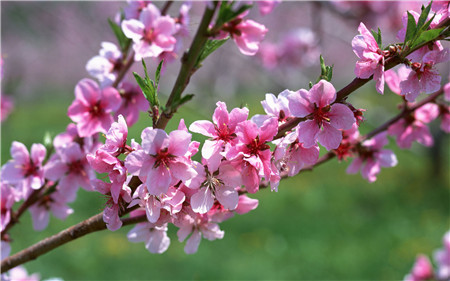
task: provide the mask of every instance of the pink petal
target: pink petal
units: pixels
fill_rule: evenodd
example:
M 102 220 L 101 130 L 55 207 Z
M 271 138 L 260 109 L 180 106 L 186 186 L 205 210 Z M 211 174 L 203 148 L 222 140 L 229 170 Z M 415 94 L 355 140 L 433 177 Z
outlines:
M 252 210 L 256 209 L 259 203 L 257 199 L 253 199 L 248 197 L 245 195 L 240 195 L 239 198 L 238 205 L 235 211 L 237 212 L 235 213 L 242 214 L 240 215 L 247 213 Z
M 33 228 L 37 231 L 41 231 L 45 229 L 48 225 L 49 221 L 49 213 L 45 208 L 34 205 L 35 206 L 30 207 L 30 211 L 32 218 L 33 224 Z
M 199 191 L 192 196 L 190 201 L 191 205 L 193 211 L 197 213 L 204 214 L 209 211 L 212 207 L 214 203 L 214 197 L 211 192 L 209 188 L 205 187 L 201 188 Z
M 148 192 L 152 195 L 158 196 L 162 193 L 166 193 L 168 189 L 172 179 L 169 169 L 167 169 L 164 165 L 160 165 L 159 167 L 151 169 L 148 174 L 147 177 L 147 184 Z
M 176 131 L 172 131 L 169 135 L 169 138 L 168 153 L 175 156 L 183 156 L 187 153 L 192 136 L 190 133 L 180 130 L 174 130 Z
M 211 121 L 203 120 L 199 120 L 201 121 L 196 121 L 190 125 L 189 129 L 190 131 L 204 135 L 204 136 L 213 137 L 216 135 L 216 131 L 215 131 L 213 123 L 209 122 Z
M 106 113 L 110 113 L 111 111 L 115 111 L 120 107 L 122 100 L 122 99 L 119 93 L 115 88 L 111 87 L 107 87 L 103 89 L 102 90 L 102 98 L 100 103 L 102 108 L 104 109 Z
M 296 117 L 304 117 L 308 115 L 313 112 L 310 102 L 306 99 L 303 97 L 307 97 L 309 94 L 306 90 L 302 89 L 300 91 L 294 92 L 287 97 L 287 98 L 289 102 L 289 109 L 292 115 Z
M 336 149 L 339 147 L 340 143 L 342 140 L 342 132 L 338 130 L 330 125 L 324 122 L 323 127 L 318 136 L 318 142 L 325 147 L 328 151 L 332 149 Z
M 346 173 L 350 174 L 354 174 L 358 173 L 363 163 L 363 160 L 359 157 L 355 158 L 354 158 L 352 162 L 347 168 Z
M 125 36 L 131 39 L 135 42 L 139 41 L 144 35 L 145 25 L 141 22 L 135 19 L 129 19 L 131 20 L 126 20 L 122 21 L 121 28 L 122 26 L 122 31 L 124 32 Z
M 308 120 L 304 122 L 301 122 L 298 126 L 298 136 L 299 142 L 303 143 L 304 148 L 305 147 L 310 147 L 316 144 L 318 136 L 320 129 L 316 122 L 313 120 Z
M 325 80 L 321 80 L 311 88 L 309 92 L 310 94 L 310 101 L 314 103 L 319 107 L 321 108 L 326 106 L 330 104 L 335 101 L 336 97 L 336 91 L 333 85 L 327 81 Z
M 76 100 L 80 101 L 84 106 L 89 107 L 92 105 L 96 104 L 101 98 L 101 91 L 98 86 L 98 84 L 94 81 L 90 79 L 82 79 L 82 80 L 78 82 L 75 88 L 75 94 Z
M 41 164 L 45 158 L 46 153 L 46 149 L 44 145 L 40 144 L 33 144 L 31 148 L 31 158 L 34 164 L 37 165 Z
M 187 241 L 184 250 L 186 254 L 193 254 L 197 252 L 201 239 L 201 234 L 196 228 L 194 231 Z
M 226 209 L 233 210 L 238 206 L 239 197 L 238 193 L 235 189 L 234 187 L 222 185 L 216 189 L 215 195 L 220 204 L 224 206 Z
M 335 103 L 331 108 L 330 112 L 329 112 L 328 116 L 330 119 L 330 125 L 337 129 L 347 130 L 352 128 L 353 125 L 356 121 L 353 112 L 346 105 L 339 103 Z
M 141 134 L 142 142 L 142 147 L 146 153 L 152 155 L 156 155 L 161 149 L 166 148 L 169 146 L 169 137 L 165 131 L 160 129 L 154 129 L 150 127 L 148 127 L 143 130 Z

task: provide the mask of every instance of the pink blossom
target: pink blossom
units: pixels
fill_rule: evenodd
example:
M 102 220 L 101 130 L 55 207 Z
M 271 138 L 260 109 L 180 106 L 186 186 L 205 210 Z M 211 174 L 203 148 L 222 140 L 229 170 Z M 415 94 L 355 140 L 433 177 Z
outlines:
M 276 148 L 274 152 L 274 160 L 276 165 L 280 172 L 286 172 L 291 177 L 299 173 L 302 168 L 306 165 L 312 165 L 316 163 L 319 157 L 319 147 L 317 144 L 307 148 L 303 146 L 303 144 L 299 142 L 298 135 L 300 133 L 296 130 L 286 136 L 278 143 Z
M 138 86 L 128 82 L 123 82 L 119 85 L 118 90 L 122 99 L 121 105 L 117 110 L 115 117 L 116 118 L 120 115 L 125 116 L 126 121 L 129 126 L 131 126 L 137 122 L 139 118 L 139 113 L 142 111 L 148 111 L 149 107 L 149 103 L 145 98 L 141 90 Z
M 297 28 L 290 31 L 283 36 L 281 40 L 281 44 L 279 47 L 279 54 L 278 56 L 280 65 L 286 65 L 294 67 L 305 66 L 309 66 L 315 64 L 320 54 L 319 49 L 319 41 L 317 36 L 311 29 L 307 28 Z
M 446 62 L 449 60 L 449 49 L 442 49 L 444 50 L 439 50 L 427 52 L 423 57 L 421 63 L 417 62 L 412 64 L 412 69 L 409 73 L 408 78 L 400 83 L 401 94 L 405 96 L 406 100 L 410 102 L 414 102 L 420 93 L 430 94 L 440 89 L 441 75 L 433 68 L 437 63 Z
M 357 123 L 354 123 L 351 129 L 342 131 L 342 134 L 343 138 L 338 148 L 333 151 L 337 156 L 340 161 L 345 160 L 349 157 L 353 157 L 354 153 L 354 149 L 357 144 L 358 144 L 360 135 L 359 132 Z
M 0 195 L 0 206 L 1 210 L 0 217 L 0 232 L 2 232 L 9 223 L 11 218 L 11 209 L 13 205 L 16 200 L 15 189 L 4 182 L 2 180 L 0 183 L 1 190 Z
M 259 203 L 260 202 L 256 199 L 249 198 L 249 197 L 244 194 L 245 195 L 241 195 L 240 194 L 237 208 L 235 209 L 236 213 L 240 214 L 241 215 L 247 213 L 252 210 L 256 209 Z
M 33 144 L 31 148 L 31 155 L 23 143 L 15 141 L 12 144 L 10 152 L 13 159 L 9 160 L 1 169 L 1 176 L 3 181 L 16 187 L 22 195 L 24 199 L 28 197 L 32 190 L 40 189 L 43 185 L 45 180 L 44 177 L 44 171 L 42 166 L 46 153 L 46 148 L 41 144 Z
M 232 161 L 232 164 L 241 172 L 243 183 L 250 193 L 255 193 L 259 188 L 260 177 L 265 177 L 265 179 L 269 180 L 273 177 L 272 173 L 277 172 L 272 170 L 270 146 L 266 143 L 271 141 L 278 131 L 278 121 L 273 118 L 268 119 L 259 127 L 253 122 L 249 120 L 239 123 L 236 128 L 236 134 L 239 141 L 235 146 L 231 147 L 226 156 L 227 159 Z
M 166 51 L 170 52 L 174 49 L 176 41 L 174 35 L 176 31 L 176 27 L 175 20 L 169 16 L 162 16 L 158 8 L 154 4 L 149 4 L 144 8 L 143 8 L 139 16 L 139 20 L 135 19 L 124 20 L 121 25 L 125 36 L 126 36 L 134 41 L 133 48 L 135 52 L 135 60 L 137 61 L 147 57 L 158 57 L 162 52 Z
M 125 208 L 126 204 L 131 202 L 131 190 L 126 184 L 122 184 L 119 190 L 113 191 L 113 184 L 104 182 L 95 178 L 92 182 L 93 185 L 97 191 L 107 196 L 108 200 L 105 205 L 106 205 L 103 214 L 103 219 L 107 226 L 110 231 L 114 231 L 119 229 L 122 225 L 119 215 L 120 210 Z M 132 176 L 128 177 L 128 182 L 130 181 L 131 177 Z M 117 194 L 112 194 L 115 192 Z
M 448 1 L 433 1 L 431 8 L 431 10 L 435 12 L 435 19 L 432 21 L 436 23 L 437 24 L 441 24 L 439 23 L 443 22 L 449 18 L 450 18 L 450 6 Z
M 232 37 L 239 49 L 242 54 L 251 56 L 255 55 L 258 51 L 260 42 L 264 39 L 265 35 L 269 30 L 263 25 L 256 22 L 252 20 L 244 20 L 237 25 L 232 33 L 230 33 Z
M 213 123 L 206 120 L 196 121 L 189 126 L 189 130 L 206 136 L 212 138 L 211 140 L 205 140 L 202 149 L 202 157 L 206 159 L 211 167 L 211 169 L 215 171 L 223 157 L 222 154 L 226 154 L 231 147 L 237 144 L 236 133 L 235 135 L 236 126 L 241 122 L 247 119 L 248 115 L 248 108 L 234 108 L 229 114 L 225 103 L 221 102 L 216 102 L 217 106 L 212 117 Z
M 138 19 L 141 12 L 147 5 L 151 3 L 151 1 L 141 0 L 127 0 L 127 4 L 128 4 L 124 9 L 125 19 Z
M 276 118 L 280 124 L 284 123 L 287 119 L 292 116 L 289 109 L 289 103 L 288 96 L 294 92 L 286 89 L 279 94 L 278 97 L 270 93 L 266 93 L 265 100 L 261 102 L 262 106 L 264 109 L 267 115 L 254 115 L 251 120 L 258 124 L 262 124 L 266 119 L 271 118 Z
M 145 248 L 151 253 L 156 253 L 161 254 L 165 252 L 168 248 L 170 244 L 170 239 L 167 235 L 167 229 L 168 231 L 167 223 L 161 224 L 155 223 L 145 222 L 143 223 L 139 223 L 132 229 L 128 232 L 127 237 L 130 242 L 136 243 L 141 242 L 145 242 Z M 138 210 L 131 213 L 130 217 L 139 216 L 143 211 Z
M 58 188 L 63 195 L 64 195 L 68 202 L 75 200 L 77 191 L 80 186 L 86 190 L 92 191 L 91 180 L 95 179 L 95 173 L 88 163 L 85 155 L 82 151 L 78 143 L 71 143 L 66 146 L 60 148 L 56 150 L 57 154 L 51 158 L 44 168 L 45 172 L 45 177 L 53 181 L 58 181 Z
M 113 156 L 117 157 L 118 156 L 127 150 L 130 150 L 126 146 L 127 139 L 128 133 L 128 127 L 123 116 L 119 114 L 117 122 L 113 122 L 106 135 L 105 145 L 101 148 Z
M 450 231 L 449 231 L 444 235 L 443 240 L 444 247 L 434 252 L 434 258 L 437 264 L 436 276 L 437 280 L 446 280 L 450 279 Z
M 99 50 L 99 55 L 92 58 L 88 61 L 86 65 L 86 69 L 90 75 L 98 80 L 102 88 L 112 85 L 115 80 L 122 65 L 122 53 L 119 49 L 114 43 L 108 42 L 101 42 L 102 49 Z
M 68 115 L 73 122 L 77 123 L 77 129 L 80 137 L 87 137 L 99 132 L 106 133 L 108 129 L 113 121 L 113 119 L 110 113 L 118 109 L 120 105 L 121 99 L 117 90 L 111 87 L 100 89 L 94 81 L 89 79 L 83 79 L 75 87 L 75 99 L 68 109 Z
M 77 126 L 71 122 L 67 127 L 65 132 L 59 134 L 55 137 L 53 141 L 53 145 L 56 149 L 67 145 L 73 142 L 79 143 L 84 153 L 90 153 L 94 152 L 98 149 L 101 144 L 98 140 L 98 136 L 95 135 L 93 136 L 81 138 L 78 134 Z
M 433 103 L 428 103 L 423 106 L 419 108 L 405 118 L 400 119 L 400 120 L 392 125 L 388 129 L 388 133 L 397 137 L 397 143 L 400 148 L 410 148 L 414 140 L 425 146 L 432 146 L 434 142 L 431 134 L 426 124 L 437 118 L 439 114 L 439 106 Z
M 317 141 L 328 150 L 334 149 L 338 148 L 342 138 L 342 134 L 340 130 L 346 130 L 351 128 L 356 121 L 353 113 L 346 105 L 339 103 L 332 104 L 336 98 L 336 91 L 332 84 L 325 80 L 321 80 L 308 91 L 302 89 L 288 96 L 290 110 L 292 115 L 298 117 L 305 117 L 309 120 L 300 123 L 298 126 L 299 135 L 298 136 L 299 142 L 303 143 L 303 147 L 307 148 L 315 145 Z
M 33 222 L 33 227 L 36 231 L 40 231 L 45 229 L 48 225 L 49 221 L 49 212 L 51 211 L 55 217 L 63 220 L 69 215 L 73 213 L 73 210 L 67 206 L 67 200 L 63 194 L 57 190 L 49 195 L 43 196 L 39 201 L 34 204 L 29 208 Z
M 168 191 L 169 186 L 174 185 L 179 181 L 185 181 L 193 177 L 196 173 L 190 164 L 190 160 L 184 156 L 188 153 L 191 140 L 191 134 L 181 130 L 172 131 L 168 136 L 164 130 L 148 127 L 142 131 L 141 137 L 142 139 L 142 150 L 136 150 L 129 154 L 126 159 L 125 164 L 131 174 L 138 175 L 143 182 L 146 182 L 148 190 L 151 195 L 159 195 Z
M 387 85 L 388 85 L 392 92 L 397 93 L 395 94 L 401 95 L 401 91 L 400 84 L 402 81 L 406 80 L 410 72 L 410 71 L 405 65 L 401 65 L 396 72 L 392 69 L 389 70 L 385 72 L 385 80 Z
M 352 47 L 354 52 L 360 60 L 356 63 L 355 70 L 355 75 L 362 79 L 369 79 L 373 74 L 373 78 L 376 82 L 376 88 L 379 93 L 383 94 L 384 90 L 384 56 L 371 32 L 367 29 L 365 25 L 361 22 L 358 29 L 360 35 L 355 36 L 352 41 Z
M 3 94 L 1 94 L 0 99 L 0 122 L 4 122 L 9 115 L 13 109 L 14 105 L 12 99 L 9 97 Z
M 433 268 L 430 261 L 429 260 L 425 255 L 418 255 L 418 256 L 412 270 L 410 274 L 406 276 L 404 280 L 407 281 L 424 281 L 433 278 Z
M 388 132 L 384 132 L 377 135 L 373 138 L 369 140 L 364 141 L 361 146 L 358 152 L 360 156 L 354 159 L 347 169 L 347 173 L 352 174 L 356 174 L 360 170 L 363 177 L 370 182 L 375 182 L 377 174 L 381 171 L 381 167 L 391 167 L 396 166 L 398 162 L 396 156 L 391 150 L 381 149 L 388 144 L 387 133 Z
M 199 184 L 191 184 L 191 180 L 185 183 L 190 188 L 198 189 L 196 193 L 192 195 L 190 202 L 193 211 L 197 213 L 204 214 L 211 210 L 216 198 L 225 209 L 234 210 L 238 204 L 238 193 L 235 189 L 241 186 L 241 176 L 238 170 L 228 163 L 222 162 L 216 171 L 210 169 L 207 160 L 205 165 L 198 165 L 198 174 L 194 182 Z
M 262 1 L 257 1 L 259 11 L 263 16 L 268 14 L 271 13 L 274 8 L 280 3 L 281 3 L 281 0 L 266 0 Z
M 444 98 L 445 100 L 450 102 L 450 82 L 449 82 L 445 84 L 444 89 Z M 450 81 L 450 76 L 449 79 Z
M 169 187 L 167 193 L 157 196 L 149 194 L 147 186 L 144 184 L 137 188 L 133 196 L 133 201 L 131 202 L 129 207 L 139 204 L 145 210 L 148 221 L 152 223 L 156 223 L 160 219 L 161 211 L 165 210 L 171 215 L 176 214 L 181 211 L 184 202 L 186 197 L 183 191 L 173 186 Z
M 450 133 L 450 106 L 444 105 L 440 105 L 440 111 L 441 123 L 440 127 L 444 132 L 449 133 Z
M 211 222 L 206 214 L 196 214 L 190 211 L 189 214 L 185 214 L 182 218 L 177 221 L 176 224 L 179 228 L 177 235 L 180 242 L 183 242 L 189 236 L 186 243 L 184 250 L 187 254 L 191 254 L 196 253 L 202 237 L 209 240 L 222 239 L 224 235 L 224 233 L 219 227 L 216 223 Z

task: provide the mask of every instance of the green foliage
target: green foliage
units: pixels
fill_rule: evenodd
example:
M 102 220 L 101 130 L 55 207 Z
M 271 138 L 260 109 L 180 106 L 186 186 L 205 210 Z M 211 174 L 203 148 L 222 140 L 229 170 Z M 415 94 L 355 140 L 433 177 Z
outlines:
M 154 107 L 159 107 L 159 101 L 157 93 L 158 85 L 159 84 L 161 68 L 163 63 L 163 60 L 160 62 L 156 71 L 155 78 L 155 82 L 149 78 L 146 65 L 144 60 L 142 58 L 142 62 L 144 70 L 145 77 L 143 78 L 139 76 L 136 72 L 132 72 L 145 97 L 149 102 L 152 109 Z
M 429 20 L 427 20 L 429 16 L 431 10 L 431 6 L 432 2 L 431 1 L 427 7 L 422 6 L 421 13 L 417 22 L 417 24 L 414 17 L 411 13 L 407 12 L 408 19 L 407 22 L 407 27 L 404 41 L 403 46 L 406 51 L 404 56 L 409 55 L 408 51 L 424 44 L 427 42 L 431 42 L 441 36 L 443 31 L 446 32 L 443 36 L 447 36 L 448 31 L 444 31 L 445 28 L 433 29 L 429 29 L 430 25 L 433 20 L 435 16 L 434 14 Z
M 199 56 L 195 64 L 194 68 L 197 69 L 201 67 L 201 63 L 212 53 L 220 47 L 225 43 L 227 42 L 228 38 L 226 39 L 218 40 L 214 40 L 208 39 L 208 40 L 204 46 L 203 46 Z
M 131 43 L 131 39 L 127 38 L 123 32 L 120 26 L 116 23 L 110 19 L 108 19 L 108 22 L 115 35 L 117 39 L 122 52 L 126 52 L 126 51 Z
M 241 5 L 236 9 L 235 10 L 233 6 L 237 3 L 234 1 L 229 2 L 223 1 L 220 5 L 219 11 L 216 23 L 216 26 L 221 26 L 224 24 L 233 20 L 241 14 L 250 9 L 253 6 L 247 4 Z
M 324 59 L 322 55 L 320 55 L 320 60 L 321 74 L 317 80 L 316 83 L 323 79 L 329 82 L 331 82 L 332 78 L 333 68 L 335 66 L 329 66 L 325 64 Z
M 378 28 L 378 32 L 376 32 L 373 30 L 371 30 L 371 32 L 375 39 L 379 48 L 382 49 L 383 49 L 382 46 L 382 41 L 381 32 L 380 28 Z

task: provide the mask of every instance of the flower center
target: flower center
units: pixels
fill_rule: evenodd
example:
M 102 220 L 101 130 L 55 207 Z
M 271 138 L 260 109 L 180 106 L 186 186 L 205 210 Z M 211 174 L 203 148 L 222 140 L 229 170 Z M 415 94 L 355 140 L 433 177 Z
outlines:
M 324 122 L 330 123 L 330 119 L 328 116 L 332 106 L 328 105 L 324 107 L 317 107 L 315 104 L 315 109 L 312 116 L 314 120 L 315 120 L 320 128 L 321 128 Z

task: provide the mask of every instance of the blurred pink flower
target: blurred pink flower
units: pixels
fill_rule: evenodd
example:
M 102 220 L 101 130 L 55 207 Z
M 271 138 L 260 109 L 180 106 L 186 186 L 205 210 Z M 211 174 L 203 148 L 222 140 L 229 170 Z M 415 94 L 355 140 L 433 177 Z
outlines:
M 175 48 L 176 38 L 172 36 L 175 34 L 176 30 L 175 20 L 169 16 L 162 16 L 158 8 L 154 4 L 149 4 L 144 8 L 143 8 L 139 16 L 139 20 L 135 19 L 124 20 L 121 25 L 125 36 L 133 40 L 133 48 L 135 52 L 135 60 L 139 62 L 142 58 L 151 57 L 158 57 L 163 51 L 171 51 Z
M 433 143 L 433 138 L 426 124 L 437 118 L 439 114 L 439 106 L 433 103 L 427 103 L 413 112 L 410 116 L 401 119 L 397 122 L 392 125 L 387 129 L 389 134 L 397 137 L 397 145 L 401 148 L 410 148 L 414 140 L 425 146 L 432 146 L 434 142 Z
M 359 153 L 359 157 L 353 159 L 352 163 L 348 166 L 347 171 L 348 174 L 355 174 L 361 170 L 362 177 L 366 179 L 370 182 L 375 182 L 377 174 L 381 171 L 381 167 L 391 167 L 396 166 L 398 162 L 396 156 L 391 150 L 381 149 L 388 144 L 387 133 L 388 132 L 384 132 L 377 135 L 371 139 L 363 142 L 358 152 Z
M 32 190 L 40 189 L 43 185 L 45 180 L 44 177 L 44 170 L 42 166 L 46 153 L 46 148 L 41 144 L 33 144 L 31 148 L 31 155 L 28 151 L 24 144 L 14 141 L 11 147 L 11 155 L 13 159 L 9 160 L 1 169 L 1 176 L 3 181 L 16 187 L 19 191 L 24 199 L 28 197 Z
M 405 81 L 400 82 L 401 94 L 405 96 L 406 100 L 410 102 L 414 102 L 420 93 L 430 94 L 440 89 L 441 76 L 434 68 L 435 65 L 439 63 L 446 62 L 450 59 L 449 49 L 446 49 L 427 52 L 422 58 L 420 63 L 416 62 L 411 65 L 412 69 Z
M 65 196 L 61 192 L 57 190 L 49 195 L 43 196 L 39 201 L 34 204 L 29 208 L 33 222 L 33 227 L 36 231 L 40 231 L 45 229 L 48 225 L 49 221 L 49 216 L 51 210 L 54 216 L 62 220 L 63 220 L 69 215 L 73 213 L 73 210 L 67 206 L 67 200 Z
M 86 65 L 86 69 L 90 75 L 98 80 L 102 88 L 112 85 L 116 78 L 119 70 L 122 65 L 122 53 L 119 49 L 114 43 L 108 42 L 101 42 L 102 49 L 99 50 L 99 55 L 92 58 L 88 61 Z
M 1 94 L 0 99 L 0 107 L 1 105 L 0 112 L 0 122 L 4 122 L 11 112 L 13 110 L 14 106 L 13 100 L 9 97 L 3 94 Z

